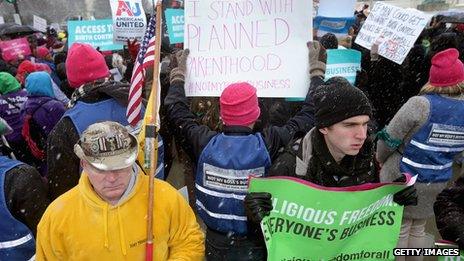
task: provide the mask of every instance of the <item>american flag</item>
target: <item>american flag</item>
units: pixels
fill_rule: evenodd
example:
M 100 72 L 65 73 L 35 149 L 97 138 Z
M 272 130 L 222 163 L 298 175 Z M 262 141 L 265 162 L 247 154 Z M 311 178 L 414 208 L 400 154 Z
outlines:
M 148 26 L 135 62 L 133 72 L 132 71 L 131 84 L 129 94 L 129 101 L 126 113 L 127 119 L 129 123 L 133 126 L 137 125 L 141 118 L 142 100 L 142 89 L 144 85 L 145 79 L 145 69 L 150 66 L 154 66 L 155 41 L 156 15 L 152 15 L 149 21 Z

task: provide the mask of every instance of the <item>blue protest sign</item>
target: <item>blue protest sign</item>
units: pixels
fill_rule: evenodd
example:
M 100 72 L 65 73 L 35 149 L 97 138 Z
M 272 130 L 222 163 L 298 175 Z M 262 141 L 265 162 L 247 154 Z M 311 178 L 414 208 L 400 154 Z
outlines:
M 169 35 L 170 44 L 183 43 L 184 39 L 184 9 L 166 9 L 165 12 L 165 17 L 167 26 L 167 30 Z
M 330 17 L 316 16 L 313 22 L 314 26 L 318 31 L 318 38 L 327 33 L 332 33 L 338 36 L 346 36 L 348 33 L 350 27 L 354 24 L 355 20 L 355 16 L 349 17 Z
M 356 74 L 357 71 L 361 70 L 361 52 L 355 50 L 345 49 L 332 49 L 327 51 L 327 62 L 325 78 L 328 79 L 335 76 L 340 76 L 346 78 L 351 84 L 355 84 Z
M 113 43 L 113 23 L 112 19 L 104 19 L 100 20 L 76 21 L 68 21 L 68 47 L 70 47 L 73 43 L 77 42 L 82 43 L 87 43 L 91 45 L 95 48 L 100 47 L 100 51 L 115 50 L 119 50 L 123 49 L 123 45 Z

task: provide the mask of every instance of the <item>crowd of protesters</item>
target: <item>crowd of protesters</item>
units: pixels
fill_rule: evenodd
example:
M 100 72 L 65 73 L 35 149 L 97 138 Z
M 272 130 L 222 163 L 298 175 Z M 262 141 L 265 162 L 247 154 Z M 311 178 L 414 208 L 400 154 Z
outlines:
M 376 44 L 369 50 L 354 43 L 365 18 L 367 6 L 356 14 L 356 23 L 345 38 L 328 34 L 307 43 L 310 82 L 305 100 L 300 102 L 274 98 L 258 98 L 256 88 L 247 82 L 237 82 L 226 87 L 219 98 L 187 98 L 184 89 L 188 51 L 163 39 L 161 58 L 161 125 L 154 212 L 155 260 L 221 260 L 266 260 L 266 249 L 259 223 L 272 209 L 271 193 L 248 193 L 246 184 L 231 190 L 218 184 L 212 185 L 205 181 L 211 174 L 247 181 L 250 176 L 292 176 L 326 187 L 346 187 L 370 183 L 404 181 L 403 172 L 418 175 L 417 183 L 396 193 L 393 200 L 405 208 L 397 247 L 410 248 L 433 247 L 434 241 L 425 233 L 426 222 L 434 215 L 442 237 L 464 248 L 464 178 L 454 171 L 461 162 L 464 145 L 464 64 L 464 25 L 443 23 L 440 16 L 435 16 L 421 34 L 401 66 L 378 55 Z M 0 260 L 27 260 L 34 256 L 39 260 L 96 259 L 142 259 L 144 254 L 146 207 L 148 177 L 136 159 L 138 152 L 137 129 L 130 128 L 126 116 L 132 72 L 140 44 L 129 41 L 123 51 L 101 52 L 88 44 L 74 43 L 68 48 L 66 32 L 50 28 L 46 34 L 27 35 L 32 54 L 6 61 L 0 58 L 0 133 L 2 137 L 0 156 L 0 204 Z M 354 86 L 340 76 L 325 80 L 327 49 L 350 48 L 362 52 L 362 62 Z M 190 205 L 166 181 L 176 154 L 192 192 Z M 152 82 L 147 79 L 142 102 L 146 105 Z M 110 69 L 117 69 L 123 79 L 117 81 L 111 76 Z M 455 133 L 451 138 L 437 138 L 441 132 Z M 194 214 L 207 226 L 202 233 Z M 146 78 L 151 79 L 152 70 L 148 69 Z M 25 36 L 11 35 L 1 40 Z M 12 248 L 8 242 L 20 242 Z

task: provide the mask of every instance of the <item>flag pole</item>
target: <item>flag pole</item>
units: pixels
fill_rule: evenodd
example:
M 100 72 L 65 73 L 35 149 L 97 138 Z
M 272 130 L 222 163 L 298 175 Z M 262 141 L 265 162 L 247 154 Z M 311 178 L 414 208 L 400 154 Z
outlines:
M 161 1 L 158 1 L 156 5 L 155 53 L 155 56 L 153 72 L 153 81 L 150 96 L 153 97 L 153 103 L 151 116 L 145 130 L 146 140 L 146 146 L 150 146 L 149 151 L 145 151 L 146 159 L 148 159 L 150 164 L 149 179 L 149 185 L 147 221 L 147 231 L 146 254 L 146 261 L 153 261 L 153 219 L 154 197 L 154 180 L 155 172 L 157 167 L 158 151 L 157 123 L 158 105 L 159 68 L 161 43 L 161 20 L 162 10 Z

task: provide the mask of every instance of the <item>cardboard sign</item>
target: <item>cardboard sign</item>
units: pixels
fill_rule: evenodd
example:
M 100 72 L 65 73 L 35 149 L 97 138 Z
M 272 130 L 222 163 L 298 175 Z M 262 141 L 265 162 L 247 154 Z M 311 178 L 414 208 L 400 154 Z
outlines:
M 361 70 L 361 52 L 356 50 L 344 49 L 331 49 L 327 51 L 327 59 L 326 72 L 325 76 L 326 80 L 331 78 L 335 76 L 340 76 L 346 78 L 350 83 L 354 85 L 356 78 L 356 73 Z
M 128 39 L 137 39 L 139 42 L 144 37 L 145 31 L 147 26 L 145 13 L 142 4 L 142 0 L 110 0 L 111 7 L 113 20 L 113 39 L 114 43 L 119 44 L 125 44 Z
M 8 61 L 14 60 L 18 58 L 18 56 L 23 56 L 25 57 L 32 54 L 31 51 L 28 40 L 24 37 L 25 38 L 20 38 L 12 40 L 5 41 L 1 41 L 0 44 L 0 48 L 2 52 L 2 54 L 3 60 Z
M 100 51 L 115 50 L 119 50 L 123 49 L 123 45 L 113 44 L 113 21 L 110 19 L 102 19 L 104 20 L 82 21 L 68 21 L 68 48 L 75 42 L 83 43 L 87 43 L 91 45 L 95 48 L 100 47 Z
M 38 30 L 42 32 L 46 32 L 47 28 L 47 21 L 39 16 L 33 15 L 33 27 Z
M 165 18 L 167 26 L 167 30 L 170 42 L 170 44 L 183 43 L 184 39 L 184 10 L 182 9 L 166 9 L 165 12 Z
M 413 9 L 404 9 L 380 2 L 376 2 L 375 5 L 361 29 L 356 39 L 356 43 L 370 50 L 372 46 L 377 40 L 379 44 L 379 54 L 386 58 L 395 62 L 401 64 L 404 60 L 420 34 L 432 16 Z
M 309 86 L 308 61 L 308 50 L 306 44 L 312 37 L 312 17 L 310 1 L 297 1 L 275 0 L 249 1 L 237 0 L 226 1 L 204 0 L 200 1 L 186 0 L 185 5 L 185 27 L 184 42 L 185 48 L 190 48 L 190 54 L 187 61 L 187 78 L 185 86 L 187 96 L 219 96 L 224 88 L 234 82 L 248 82 L 257 88 L 259 97 L 305 97 Z

